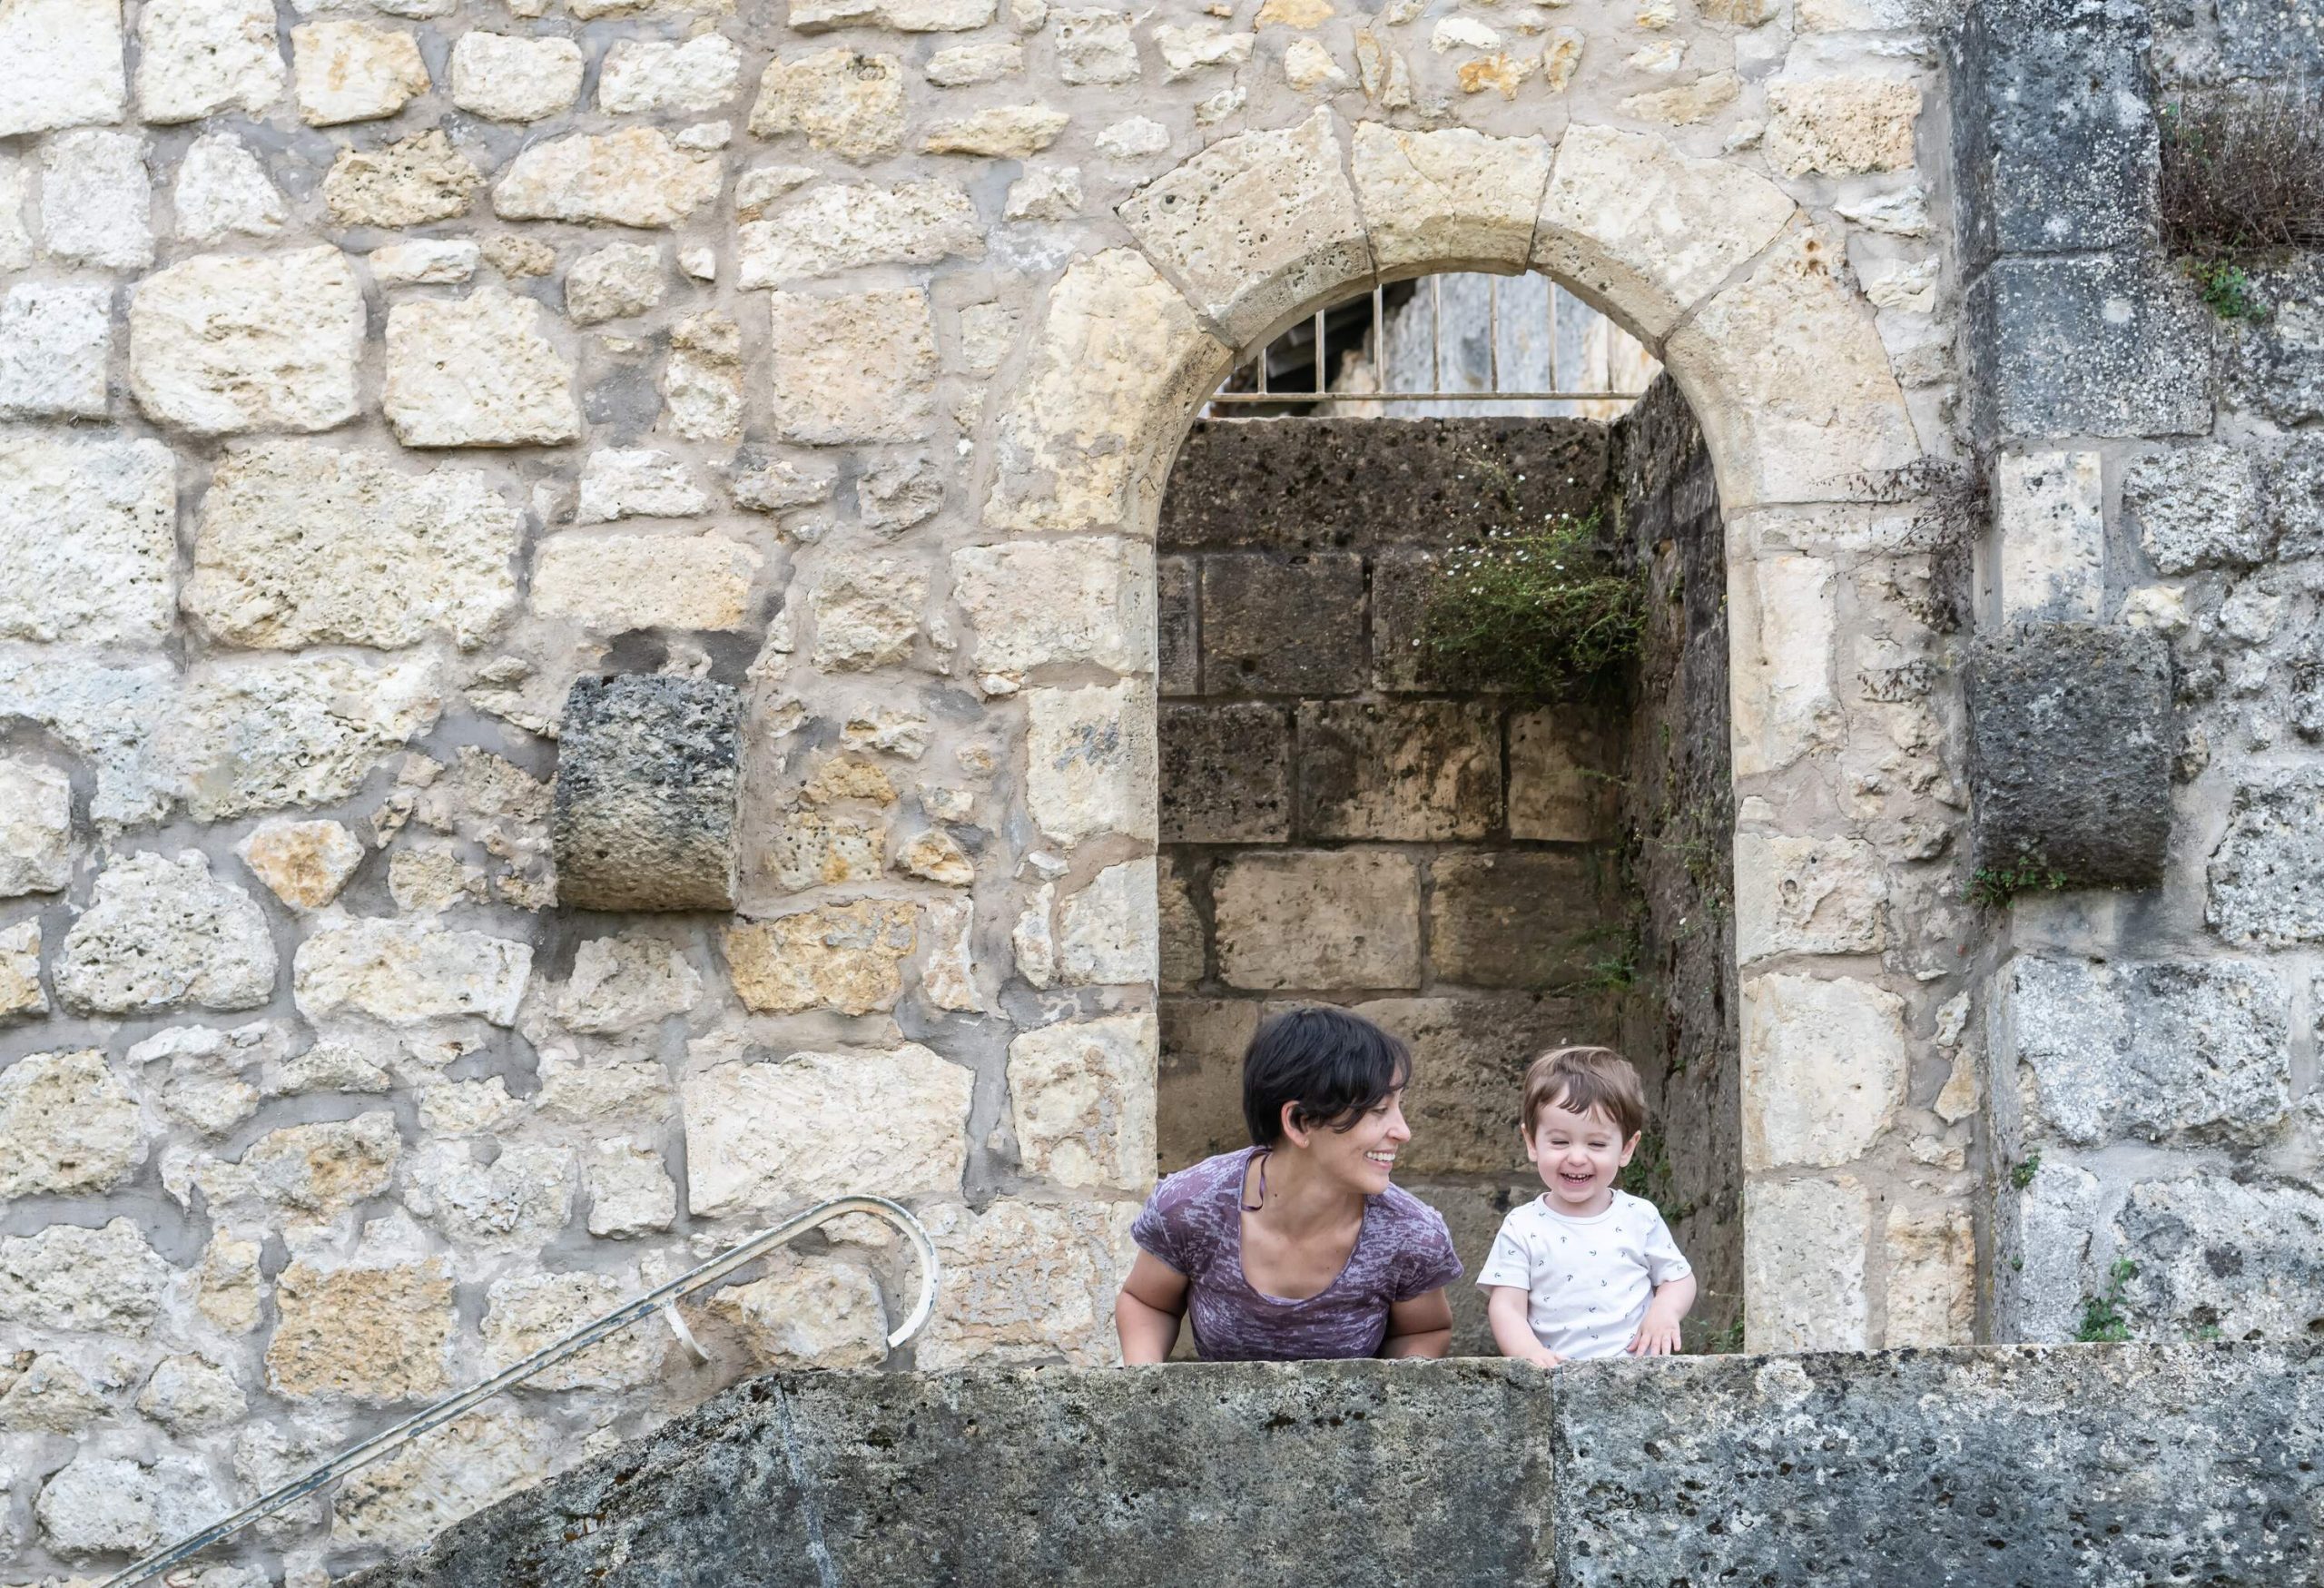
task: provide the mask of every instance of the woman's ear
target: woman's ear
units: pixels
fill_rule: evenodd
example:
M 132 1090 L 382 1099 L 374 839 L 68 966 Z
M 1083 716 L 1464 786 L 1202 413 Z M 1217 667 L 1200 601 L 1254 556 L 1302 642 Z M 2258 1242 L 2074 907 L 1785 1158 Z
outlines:
M 1281 1105 L 1279 1119 L 1283 1139 L 1295 1147 L 1304 1149 L 1308 1147 L 1313 1137 L 1312 1128 L 1300 1112 L 1300 1105 L 1295 1101 L 1287 1101 Z

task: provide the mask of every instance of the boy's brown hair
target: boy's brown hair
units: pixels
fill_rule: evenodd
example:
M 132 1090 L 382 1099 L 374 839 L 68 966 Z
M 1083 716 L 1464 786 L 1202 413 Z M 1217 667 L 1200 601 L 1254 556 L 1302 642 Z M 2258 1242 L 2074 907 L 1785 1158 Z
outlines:
M 1649 1119 L 1641 1083 L 1633 1065 L 1617 1051 L 1603 1046 L 1570 1046 L 1545 1052 L 1532 1061 L 1525 1077 L 1522 1124 L 1527 1137 L 1532 1137 L 1541 1110 L 1554 1102 L 1579 1115 L 1600 1110 L 1615 1122 L 1624 1141 L 1640 1133 Z

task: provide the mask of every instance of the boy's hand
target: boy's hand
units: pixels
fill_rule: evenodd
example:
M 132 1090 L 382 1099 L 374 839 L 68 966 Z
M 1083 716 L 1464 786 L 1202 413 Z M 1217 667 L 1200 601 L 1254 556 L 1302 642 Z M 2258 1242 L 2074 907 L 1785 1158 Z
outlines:
M 1554 1368 L 1562 1365 L 1565 1359 L 1560 1356 L 1537 1346 L 1533 1349 L 1519 1354 L 1517 1358 L 1545 1369 Z
M 1649 1308 L 1636 1335 L 1627 1347 L 1628 1354 L 1641 1356 L 1672 1355 L 1678 1352 L 1679 1346 L 1679 1328 L 1677 1319 L 1660 1317 L 1655 1309 Z

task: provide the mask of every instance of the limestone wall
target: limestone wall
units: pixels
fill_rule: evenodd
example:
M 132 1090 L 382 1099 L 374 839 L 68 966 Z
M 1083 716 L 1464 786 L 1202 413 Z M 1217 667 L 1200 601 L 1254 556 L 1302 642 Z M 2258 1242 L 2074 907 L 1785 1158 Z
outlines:
M 1344 1002 L 1407 1039 L 1418 1060 L 1398 1180 L 1445 1214 L 1472 1279 L 1508 1208 L 1540 1190 L 1513 1132 L 1522 1070 L 1533 1054 L 1561 1042 L 1610 1040 L 1631 928 L 1614 850 L 1613 765 L 1623 736 L 1620 703 L 1535 706 L 1453 686 L 1417 646 L 1437 555 L 1509 521 L 1488 470 L 1509 481 L 1524 520 L 1592 510 L 1607 489 L 1607 436 L 1598 426 L 1559 419 L 1297 419 L 1198 423 L 1179 452 L 1159 532 L 1161 836 L 1164 871 L 1160 1167 L 1164 1173 L 1249 1141 L 1240 1108 L 1241 1056 L 1260 1019 L 1292 1001 Z M 1481 1299 L 1466 1279 L 1454 1289 L 1457 1350 L 1491 1354 Z
M 2258 275 L 2260 323 L 2221 322 L 2154 244 L 2155 107 L 2192 87 L 2270 80 L 2314 60 L 2313 8 L 2076 9 L 2014 1 L 1985 5 L 1957 52 L 1961 183 L 1976 426 L 1994 456 L 1994 529 L 1982 550 L 1981 625 L 2015 634 L 1977 728 L 1985 779 L 2007 784 L 2036 759 L 2056 781 L 2107 790 L 2047 842 L 2099 858 L 2130 834 L 2162 834 L 2151 885 L 2028 893 L 1994 916 L 1981 1031 L 1991 1048 L 1994 1190 L 1992 1330 L 2005 1339 L 2069 1338 L 2110 1290 L 2132 1335 L 2149 1339 L 2297 1337 L 2324 1329 L 2324 1175 L 2316 1082 L 2318 809 L 2318 591 L 2320 359 L 2308 329 L 2324 305 L 2324 281 L 2309 258 Z M 2059 119 L 2025 110 L 2070 84 L 2105 114 Z M 2012 750 L 2010 735 L 2029 730 L 2049 745 L 2034 757 Z
M 1959 1244 L 1886 1241 L 1969 1206 L 1968 1171 L 1920 1163 L 1962 923 L 1937 903 L 1955 815 L 1943 684 L 1903 688 L 1929 648 L 1910 597 L 1917 560 L 1854 482 L 1946 444 L 1947 325 L 1929 295 L 1944 95 L 1925 18 L 1884 0 L 1493 8 L 1403 0 L 1373 13 L 1304 0 L 1138 12 L 974 0 L 761 5 L 603 0 L 0 0 L 0 1576 L 103 1570 L 812 1197 L 867 1189 L 912 1200 L 943 1244 L 949 1284 L 916 1361 L 1101 1359 L 1126 1220 L 1155 1163 L 1153 523 L 1187 415 L 1240 349 L 1375 274 L 1472 266 L 1556 271 L 1642 338 L 1701 415 L 1730 522 L 1736 761 L 1744 834 L 1832 844 L 1883 923 L 1842 933 L 1787 916 L 1743 1022 L 1751 1327 L 1775 1346 L 1899 1339 L 1900 1300 L 1965 1290 Z M 693 1368 L 653 1334 L 458 1425 L 260 1540 L 267 1569 L 310 1584 L 657 1418 L 761 1360 L 865 1361 L 903 1281 L 875 1234 L 850 1230 L 696 1320 L 714 1362 Z M 557 901 L 553 782 L 620 763 L 663 775 L 737 745 L 734 912 L 591 913 Z M 732 741 L 707 716 L 677 760 L 649 733 L 557 742 L 578 679 L 686 679 L 735 692 Z

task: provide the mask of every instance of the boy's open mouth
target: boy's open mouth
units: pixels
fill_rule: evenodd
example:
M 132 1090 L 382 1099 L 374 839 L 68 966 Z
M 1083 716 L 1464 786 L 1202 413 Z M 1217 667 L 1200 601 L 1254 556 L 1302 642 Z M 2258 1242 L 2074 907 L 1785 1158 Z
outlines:
M 1559 1179 L 1565 1183 L 1576 1187 L 1585 1186 L 1594 1183 L 1595 1177 L 1594 1172 L 1587 1172 L 1560 1171 Z

